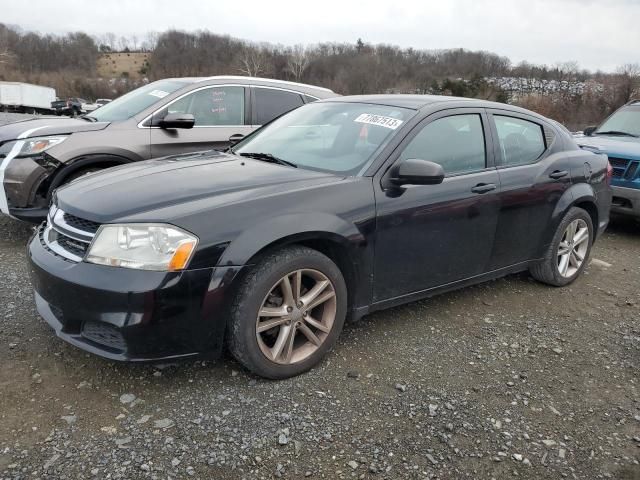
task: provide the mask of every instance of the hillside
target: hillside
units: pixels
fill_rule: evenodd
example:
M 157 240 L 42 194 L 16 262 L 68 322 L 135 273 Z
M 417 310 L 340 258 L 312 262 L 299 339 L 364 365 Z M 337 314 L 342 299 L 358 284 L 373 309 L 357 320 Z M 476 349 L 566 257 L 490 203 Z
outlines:
M 636 64 L 625 65 L 610 73 L 581 70 L 575 61 L 552 65 L 535 65 L 524 62 L 514 65 L 509 58 L 490 52 L 461 49 L 421 50 L 385 44 L 371 44 L 359 39 L 352 43 L 326 43 L 290 46 L 252 42 L 203 30 L 192 32 L 172 30 L 148 35 L 142 42 L 133 34 L 130 41 L 110 35 L 92 37 L 83 32 L 60 35 L 43 35 L 0 24 L 0 80 L 22 81 L 54 87 L 60 96 L 80 96 L 84 98 L 116 97 L 146 82 L 162 78 L 188 76 L 237 75 L 270 77 L 325 86 L 340 94 L 354 94 L 396 92 L 428 93 L 474 97 L 519 104 L 554 118 L 572 128 L 597 123 L 608 114 L 640 93 L 640 66 Z
M 134 79 L 138 79 L 143 77 L 148 67 L 148 62 L 150 53 L 146 52 L 111 52 L 101 54 L 96 61 L 96 69 L 98 77 L 111 78 L 125 77 Z

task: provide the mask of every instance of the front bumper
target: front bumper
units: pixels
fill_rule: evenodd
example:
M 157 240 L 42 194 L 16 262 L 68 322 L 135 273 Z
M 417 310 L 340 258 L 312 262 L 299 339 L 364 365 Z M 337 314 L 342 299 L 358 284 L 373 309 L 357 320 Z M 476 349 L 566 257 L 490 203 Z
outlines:
M 14 208 L 8 207 L 8 215 L 14 218 L 22 221 L 31 223 L 38 224 L 45 220 L 48 212 L 48 208 L 43 207 L 29 208 Z
M 612 186 L 613 192 L 613 196 L 611 208 L 611 212 L 632 216 L 640 218 L 640 189 L 636 189 L 616 186 Z
M 36 305 L 39 313 L 62 339 L 84 350 L 113 360 L 128 361 L 151 361 L 175 359 L 202 354 L 217 356 L 221 352 L 226 321 L 225 313 L 229 286 L 239 271 L 240 267 L 209 268 L 166 273 L 100 266 L 83 262 L 73 263 L 48 251 L 37 234 L 29 241 L 28 252 L 30 274 L 35 291 Z
M 31 157 L 7 157 L 0 168 L 0 212 L 21 220 L 39 223 L 45 218 L 48 210 L 45 196 L 35 195 L 38 189 L 52 172 L 54 167 L 48 169 L 43 167 Z M 53 165 L 56 161 L 48 157 Z

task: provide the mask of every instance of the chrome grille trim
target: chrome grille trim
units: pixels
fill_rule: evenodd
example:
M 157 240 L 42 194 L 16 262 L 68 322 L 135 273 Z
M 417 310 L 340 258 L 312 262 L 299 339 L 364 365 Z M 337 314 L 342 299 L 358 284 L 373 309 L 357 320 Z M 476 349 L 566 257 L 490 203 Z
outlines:
M 41 240 L 46 248 L 56 255 L 73 262 L 78 263 L 82 261 L 95 235 L 95 232 L 82 230 L 71 225 L 65 220 L 65 212 L 53 206 L 50 209 L 46 224 L 41 232 Z
M 49 224 L 58 232 L 74 239 L 86 243 L 91 243 L 95 235 L 94 232 L 79 229 L 67 223 L 65 216 L 65 212 L 57 208 L 52 218 L 49 218 Z
M 51 241 L 50 239 L 51 231 L 53 230 L 49 224 L 47 224 L 42 233 L 42 238 L 47 248 L 57 255 L 77 263 L 83 260 L 83 258 L 76 255 L 69 251 L 65 249 L 56 241 Z

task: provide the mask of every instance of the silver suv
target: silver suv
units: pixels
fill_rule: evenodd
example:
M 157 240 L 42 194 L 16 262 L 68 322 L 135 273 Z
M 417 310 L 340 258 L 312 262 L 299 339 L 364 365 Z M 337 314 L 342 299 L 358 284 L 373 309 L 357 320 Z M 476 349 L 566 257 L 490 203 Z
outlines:
M 265 123 L 303 104 L 337 95 L 329 89 L 285 81 L 235 76 L 218 76 L 206 78 L 180 78 L 160 80 L 139 88 L 78 119 L 47 117 L 0 126 L 0 212 L 22 220 L 38 222 L 45 218 L 52 193 L 58 187 L 91 172 L 140 160 L 182 153 L 225 148 Z

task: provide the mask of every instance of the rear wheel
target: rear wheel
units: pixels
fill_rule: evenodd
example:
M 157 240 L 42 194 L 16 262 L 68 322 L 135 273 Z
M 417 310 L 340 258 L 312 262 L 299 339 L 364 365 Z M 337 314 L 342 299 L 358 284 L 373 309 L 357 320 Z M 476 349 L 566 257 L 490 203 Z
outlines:
M 329 258 L 317 251 L 304 247 L 289 247 L 267 256 L 247 275 L 239 289 L 231 310 L 228 343 L 229 348 L 234 357 L 252 372 L 267 378 L 278 379 L 295 376 L 315 366 L 334 345 L 343 327 L 347 310 L 347 291 L 344 279 L 338 267 Z
M 572 207 L 560 223 L 552 241 L 548 248 L 543 260 L 530 268 L 530 272 L 535 279 L 554 286 L 564 286 L 574 281 L 583 271 L 588 260 L 594 236 L 593 225 L 590 215 L 582 208 Z

